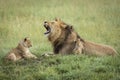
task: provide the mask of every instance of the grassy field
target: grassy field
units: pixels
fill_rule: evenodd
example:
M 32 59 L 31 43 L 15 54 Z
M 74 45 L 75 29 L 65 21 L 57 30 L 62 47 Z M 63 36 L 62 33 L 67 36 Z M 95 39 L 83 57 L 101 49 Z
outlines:
M 120 80 L 120 56 L 114 57 L 108 56 L 104 57 L 100 57 L 83 55 L 73 55 L 63 56 L 59 55 L 51 57 L 41 57 L 41 54 L 52 51 L 52 49 L 51 45 L 47 39 L 44 35 L 45 29 L 43 25 L 44 20 L 52 20 L 56 17 L 60 18 L 65 22 L 74 26 L 75 29 L 83 39 L 99 43 L 110 45 L 116 49 L 119 54 L 120 54 L 120 0 L 0 0 L 0 80 Z M 30 37 L 33 43 L 33 47 L 31 48 L 30 49 L 33 54 L 37 55 L 39 59 L 37 60 L 21 60 L 15 63 L 9 62 L 4 62 L 3 58 L 11 48 L 14 48 L 22 38 L 26 37 L 26 36 Z

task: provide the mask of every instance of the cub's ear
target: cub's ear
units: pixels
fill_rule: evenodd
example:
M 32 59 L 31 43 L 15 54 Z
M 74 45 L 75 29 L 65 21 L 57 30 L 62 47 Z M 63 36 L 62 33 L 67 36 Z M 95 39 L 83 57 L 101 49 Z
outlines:
M 55 21 L 61 21 L 61 19 L 59 18 L 55 18 Z
M 30 39 L 27 37 L 25 37 L 24 40 L 24 42 Z
M 24 38 L 24 42 L 27 41 L 27 38 Z

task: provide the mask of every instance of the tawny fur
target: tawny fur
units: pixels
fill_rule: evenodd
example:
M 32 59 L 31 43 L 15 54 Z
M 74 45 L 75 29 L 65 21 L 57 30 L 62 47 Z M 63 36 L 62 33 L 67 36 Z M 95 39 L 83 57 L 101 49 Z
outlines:
M 88 41 L 85 41 L 83 44 L 84 47 L 83 52 L 89 54 L 95 54 L 100 56 L 109 55 L 115 55 L 117 52 L 116 53 L 115 48 L 114 50 L 111 46 L 99 44 Z
M 32 45 L 31 42 L 29 38 L 25 38 L 24 40 L 20 41 L 17 47 L 13 49 L 7 54 L 6 59 L 8 60 L 15 61 L 19 60 L 23 58 L 31 58 L 36 59 L 37 57 L 30 52 L 29 47 L 33 46 Z
M 69 25 L 65 23 L 59 19 L 54 20 L 56 21 L 49 21 L 51 22 L 46 21 L 44 24 L 45 27 L 49 33 L 47 33 L 48 37 L 48 39 L 52 44 L 54 53 L 57 54 L 61 53 L 62 54 L 68 54 L 72 53 L 77 54 L 81 54 L 85 53 L 86 54 L 91 54 L 89 55 L 94 54 L 99 56 L 110 55 L 116 55 L 117 52 L 112 47 L 105 45 L 103 45 L 91 42 L 84 40 L 76 33 L 72 27 L 72 26 Z

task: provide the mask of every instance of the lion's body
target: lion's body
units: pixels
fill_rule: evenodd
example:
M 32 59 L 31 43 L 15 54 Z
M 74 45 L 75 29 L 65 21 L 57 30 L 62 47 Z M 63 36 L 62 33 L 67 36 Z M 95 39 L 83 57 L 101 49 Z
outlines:
M 31 47 L 31 41 L 26 38 L 25 37 L 26 41 L 23 40 L 19 42 L 19 43 L 17 47 L 13 49 L 7 54 L 6 59 L 13 61 L 15 61 L 19 60 L 23 58 L 38 58 L 36 56 L 32 54 L 29 50 L 29 47 Z
M 102 56 L 107 55 L 115 55 L 116 53 L 115 49 L 112 48 L 112 47 L 105 45 L 95 43 L 87 41 L 85 41 L 83 45 L 84 47 L 83 52 L 89 54 L 94 54 Z
M 69 25 L 65 23 L 58 19 L 57 20 L 50 22 L 45 22 L 44 25 L 47 30 L 46 34 L 48 35 L 48 39 L 52 44 L 54 53 L 57 54 L 59 53 L 64 54 L 72 54 L 70 53 L 81 54 L 83 53 L 88 54 L 94 54 L 102 56 L 105 55 L 115 55 L 116 53 L 116 52 L 113 48 L 108 46 L 95 43 L 84 40 L 76 33 L 72 27 L 72 26 Z

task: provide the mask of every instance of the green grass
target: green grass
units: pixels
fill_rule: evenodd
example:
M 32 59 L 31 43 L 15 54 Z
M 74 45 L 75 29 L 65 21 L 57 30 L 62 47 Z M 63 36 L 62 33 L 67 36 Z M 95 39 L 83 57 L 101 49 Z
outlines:
M 120 4 L 119 6 L 120 1 L 118 0 L 58 0 L 60 1 L 54 0 L 0 0 L 0 80 L 120 80 L 120 56 L 114 57 L 108 56 L 104 57 L 100 57 L 83 55 L 75 55 L 61 56 L 61 55 L 50 57 L 41 57 L 41 54 L 52 51 L 52 49 L 51 45 L 43 33 L 46 31 L 43 26 L 43 22 L 46 20 L 52 20 L 56 17 L 60 18 L 65 22 L 74 26 L 75 29 L 81 37 L 87 40 L 99 43 L 110 45 L 116 49 L 119 54 L 120 54 Z M 33 53 L 38 56 L 39 60 L 21 60 L 15 63 L 9 62 L 4 61 L 3 58 L 11 48 L 14 48 L 22 38 L 26 37 L 26 36 L 30 37 L 33 43 L 33 47 L 29 50 Z

